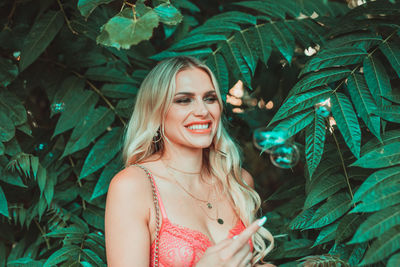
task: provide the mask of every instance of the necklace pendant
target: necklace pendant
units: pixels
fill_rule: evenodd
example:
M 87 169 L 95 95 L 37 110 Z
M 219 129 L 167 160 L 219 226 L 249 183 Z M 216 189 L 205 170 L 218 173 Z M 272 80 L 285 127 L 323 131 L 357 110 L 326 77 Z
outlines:
M 207 205 L 208 208 L 211 209 L 212 209 L 212 204 L 208 202 Z
M 218 218 L 217 222 L 222 225 L 224 223 L 223 219 L 219 218 Z

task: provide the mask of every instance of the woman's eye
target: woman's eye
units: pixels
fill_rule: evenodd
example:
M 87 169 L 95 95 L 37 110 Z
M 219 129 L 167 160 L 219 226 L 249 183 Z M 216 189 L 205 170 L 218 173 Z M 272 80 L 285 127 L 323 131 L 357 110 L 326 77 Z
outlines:
M 182 98 L 175 100 L 175 103 L 188 103 L 192 100 L 189 98 Z
M 216 101 L 217 101 L 217 97 L 213 96 L 211 97 L 209 97 L 205 98 L 205 101 L 212 103 Z

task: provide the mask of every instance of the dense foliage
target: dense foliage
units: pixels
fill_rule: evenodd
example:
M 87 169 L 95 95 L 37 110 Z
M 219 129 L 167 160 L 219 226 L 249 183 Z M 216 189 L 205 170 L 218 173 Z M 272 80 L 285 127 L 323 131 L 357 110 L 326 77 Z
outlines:
M 245 157 L 245 164 L 255 177 L 257 189 L 267 199 L 264 208 L 268 210 L 268 227 L 277 239 L 276 249 L 265 259 L 281 266 L 311 266 L 400 266 L 400 91 L 400 2 L 392 0 L 371 1 L 351 9 L 345 3 L 323 0 L 202 1 L 174 0 L 126 2 L 111 0 L 50 1 L 17 0 L 0 2 L 0 173 L 0 266 L 104 266 L 106 262 L 104 247 L 104 204 L 109 181 L 123 166 L 120 155 L 123 128 L 130 116 L 138 87 L 147 73 L 158 60 L 177 55 L 192 55 L 203 59 L 215 72 L 227 103 L 226 114 L 232 133 L 242 145 Z M 267 125 L 272 130 L 285 132 L 287 139 L 301 148 L 301 161 L 294 169 L 285 171 L 272 167 L 267 158 L 267 153 L 258 154 L 251 142 L 251 134 L 256 128 Z M 228 90 L 240 78 L 247 89 L 239 94 Z

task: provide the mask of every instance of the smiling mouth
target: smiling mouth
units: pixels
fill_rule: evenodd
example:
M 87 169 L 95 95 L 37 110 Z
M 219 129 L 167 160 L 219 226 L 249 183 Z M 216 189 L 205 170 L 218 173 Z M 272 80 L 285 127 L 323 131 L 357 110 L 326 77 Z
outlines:
M 192 124 L 188 126 L 185 126 L 190 132 L 195 133 L 207 133 L 211 132 L 211 122 L 207 123 L 200 123 Z

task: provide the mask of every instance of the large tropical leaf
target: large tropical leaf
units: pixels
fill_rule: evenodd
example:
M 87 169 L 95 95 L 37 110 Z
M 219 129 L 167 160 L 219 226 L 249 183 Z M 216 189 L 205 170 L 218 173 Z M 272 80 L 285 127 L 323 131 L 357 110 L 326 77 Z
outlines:
M 356 166 L 366 168 L 379 168 L 391 166 L 395 165 L 400 163 L 400 142 L 395 142 L 376 148 L 369 152 L 364 155 L 352 164 L 351 166 Z
M 20 70 L 22 71 L 30 65 L 38 58 L 51 42 L 60 30 L 64 22 L 61 11 L 54 11 L 50 10 L 38 18 L 33 25 L 30 31 L 26 37 L 21 51 Z
M 360 154 L 361 136 L 361 132 L 357 117 L 351 103 L 345 95 L 341 93 L 334 93 L 331 98 L 332 110 L 332 114 L 336 122 L 339 129 L 342 134 L 347 145 L 355 156 L 358 158 Z
M 226 36 L 213 34 L 214 35 L 208 34 L 196 34 L 183 39 L 176 43 L 168 49 L 171 50 L 179 50 L 190 49 L 206 45 L 210 45 L 211 44 L 216 43 L 227 40 Z
M 93 12 L 95 8 L 102 4 L 106 4 L 110 3 L 115 0 L 79 0 L 77 6 L 82 16 L 86 17 L 86 18 Z
M 314 115 L 313 116 L 314 111 L 309 109 L 302 112 L 297 113 L 289 117 L 277 124 L 274 130 L 278 131 L 282 131 L 286 132 L 286 133 L 287 139 L 303 129 L 312 122 Z
M 19 99 L 11 92 L 6 90 L 2 90 L 1 92 L 0 90 L 0 111 L 2 111 L 8 118 L 12 120 L 13 124 L 17 126 L 18 125 L 24 124 L 27 120 L 27 114 L 25 108 L 21 103 Z
M 379 236 L 380 236 L 385 232 L 396 225 L 400 225 L 400 205 L 398 205 L 393 207 L 389 207 L 383 210 L 377 212 L 368 217 L 358 228 L 354 235 L 352 239 L 349 243 L 359 243 L 367 241 Z
M 311 225 L 305 228 L 306 229 L 320 228 L 329 224 L 333 222 L 339 218 L 347 212 L 350 208 L 350 204 L 351 200 L 348 194 L 344 193 L 339 193 L 328 198 L 327 202 L 320 206 L 313 216 L 312 220 Z
M 341 189 L 346 187 L 345 177 L 341 174 L 334 174 L 330 175 L 324 179 L 321 179 L 314 183 L 311 187 L 304 204 L 304 209 L 307 209 L 317 204 L 336 193 Z
M 381 141 L 380 132 L 380 118 L 376 116 L 372 115 L 373 111 L 377 110 L 377 106 L 373 99 L 371 94 L 368 89 L 367 85 L 363 76 L 358 74 L 352 74 L 348 79 L 347 83 L 350 95 L 353 103 L 354 103 L 356 110 L 367 126 L 370 131 Z
M 392 90 L 391 87 L 390 80 L 383 65 L 375 54 L 372 54 L 364 59 L 363 68 L 365 79 L 372 96 L 379 107 L 381 107 L 390 104 L 390 101 L 384 99 L 380 96 L 390 95 Z
M 346 239 L 353 235 L 361 223 L 365 220 L 364 216 L 363 216 L 359 214 L 347 214 L 341 219 L 338 227 L 336 232 L 335 241 L 337 243 L 341 243 Z
M 365 265 L 374 263 L 384 259 L 385 258 L 398 250 L 400 246 L 400 227 L 398 226 L 392 228 L 379 237 L 373 242 L 371 246 L 366 253 L 364 258 L 360 265 Z
M 248 39 L 250 40 L 250 46 L 253 51 L 257 54 L 258 54 L 259 59 L 267 66 L 268 61 L 271 54 L 271 41 L 269 32 L 269 28 L 264 24 L 265 25 L 255 25 L 254 27 L 250 27 L 248 31 L 243 32 L 244 36 Z
M 291 63 L 293 55 L 295 45 L 294 38 L 291 33 L 283 22 L 272 22 L 274 23 L 267 24 L 269 28 L 269 32 L 271 33 L 271 38 L 273 42 L 284 57 L 289 63 Z
M 395 70 L 399 77 L 400 77 L 400 49 L 399 45 L 395 43 L 383 42 L 379 47 L 380 49 L 386 57 L 387 59 L 391 64 L 394 70 Z
M 382 142 L 376 139 L 372 139 L 362 146 L 361 151 L 361 155 L 364 155 L 377 148 L 382 146 L 382 143 L 386 145 L 392 143 L 399 142 L 400 140 L 400 130 L 392 130 L 388 131 L 385 131 L 382 135 Z
M 351 210 L 351 213 L 358 212 L 368 212 L 377 211 L 400 203 L 400 184 L 392 183 L 394 184 L 386 184 L 383 186 L 375 188 L 377 189 L 372 190 L 366 194 L 361 200 L 362 201 L 356 207 Z
M 313 174 L 319 164 L 321 160 L 324 149 L 325 138 L 326 134 L 325 118 L 318 112 L 314 112 L 314 120 L 306 129 L 305 152 L 308 171 L 311 178 Z
M 335 239 L 336 233 L 337 228 L 338 228 L 340 220 L 335 222 L 322 228 L 321 232 L 320 232 L 315 241 L 312 247 L 326 243 Z
M 308 62 L 306 64 L 301 73 L 303 74 L 325 68 L 339 66 L 343 66 L 350 65 L 362 62 L 362 61 L 367 54 L 365 50 L 359 48 L 353 47 L 338 47 L 335 48 L 323 50 L 315 56 Z
M 329 88 L 322 88 L 318 89 L 299 94 L 293 95 L 286 100 L 279 109 L 273 118 L 270 123 L 273 123 L 284 118 L 296 113 L 304 110 L 311 107 L 320 102 L 322 102 L 330 97 L 333 91 Z
M 220 53 L 212 53 L 208 58 L 206 62 L 206 63 L 216 76 L 220 89 L 222 96 L 226 96 L 227 92 L 228 94 L 229 82 L 228 69 L 226 65 L 226 63 L 224 59 Z
M 361 185 L 357 190 L 354 195 L 352 202 L 355 203 L 361 200 L 366 193 L 379 187 L 387 183 L 392 183 L 398 181 L 400 181 L 400 166 L 396 166 L 396 167 L 387 168 L 385 169 L 379 170 L 370 175 Z

